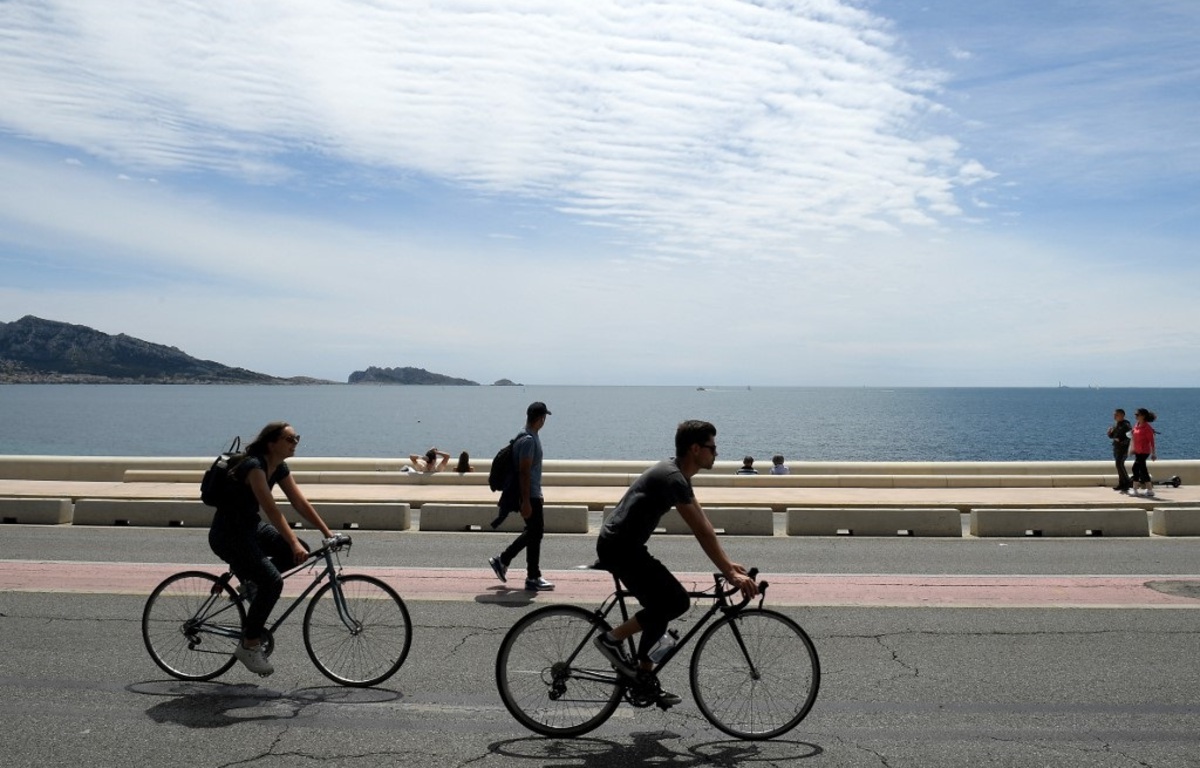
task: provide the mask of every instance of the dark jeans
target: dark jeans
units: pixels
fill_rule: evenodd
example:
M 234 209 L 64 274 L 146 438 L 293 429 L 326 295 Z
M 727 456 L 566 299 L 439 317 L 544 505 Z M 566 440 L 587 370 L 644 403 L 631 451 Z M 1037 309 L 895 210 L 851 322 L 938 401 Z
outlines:
M 642 629 L 637 652 L 639 662 L 647 660 L 649 652 L 665 633 L 670 621 L 686 613 L 690 606 L 690 599 L 687 592 L 673 574 L 642 545 L 630 545 L 601 538 L 597 544 L 597 553 L 600 566 L 614 574 L 643 606 L 635 615 Z
M 513 543 L 501 553 L 500 558 L 502 563 L 507 567 L 522 550 L 526 550 L 527 574 L 527 579 L 535 579 L 541 577 L 540 562 L 540 555 L 541 545 L 544 534 L 544 498 L 531 498 L 532 513 L 530 517 L 525 520 L 525 526 L 523 531 Z
M 246 638 L 255 639 L 260 637 L 270 614 L 282 593 L 283 583 L 282 573 L 294 567 L 292 551 L 286 540 L 275 527 L 255 515 L 252 519 L 245 515 L 223 514 L 219 509 L 214 518 L 209 534 L 210 549 L 229 565 L 241 584 L 253 583 L 255 594 L 247 612 L 243 633 Z
M 1134 482 L 1148 484 L 1152 482 L 1147 466 L 1147 460 L 1151 454 L 1135 454 L 1135 457 L 1132 469 L 1132 479 Z
M 1125 467 L 1125 460 L 1128 455 L 1129 443 L 1113 443 L 1113 453 L 1117 471 L 1118 479 L 1118 489 L 1125 490 L 1131 486 L 1130 479 Z

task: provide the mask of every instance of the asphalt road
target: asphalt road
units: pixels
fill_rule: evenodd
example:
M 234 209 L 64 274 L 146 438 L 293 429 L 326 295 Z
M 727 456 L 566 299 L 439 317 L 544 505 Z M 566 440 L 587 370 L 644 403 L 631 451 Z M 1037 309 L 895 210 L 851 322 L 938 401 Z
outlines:
M 263 680 L 237 667 L 218 681 L 196 684 L 170 680 L 154 666 L 140 643 L 141 596 L 107 594 L 99 583 L 98 593 L 0 592 L 0 712 L 4 725 L 0 764 L 7 766 L 300 766 L 749 766 L 1200 766 L 1200 638 L 1196 610 L 1130 607 L 1122 609 L 783 608 L 809 630 L 822 657 L 821 694 L 809 718 L 784 739 L 763 743 L 730 741 L 706 722 L 692 703 L 683 666 L 666 672 L 665 686 L 683 695 L 684 703 L 669 712 L 621 707 L 611 721 L 581 740 L 545 740 L 525 731 L 503 709 L 492 681 L 495 651 L 505 631 L 532 605 L 552 601 L 551 594 L 519 601 L 427 600 L 409 602 L 415 629 L 412 653 L 403 668 L 380 689 L 345 689 L 327 683 L 304 653 L 297 619 L 279 632 L 275 675 Z M 775 573 L 1147 574 L 1198 582 L 1195 540 L 739 540 L 726 544 L 737 559 Z M 0 559 L 211 563 L 201 530 L 0 527 Z M 509 537 L 484 534 L 359 533 L 348 566 L 462 566 L 479 563 Z M 545 550 L 547 568 L 566 568 L 591 558 L 588 536 L 549 537 Z M 672 568 L 704 570 L 694 540 L 662 539 L 657 546 Z

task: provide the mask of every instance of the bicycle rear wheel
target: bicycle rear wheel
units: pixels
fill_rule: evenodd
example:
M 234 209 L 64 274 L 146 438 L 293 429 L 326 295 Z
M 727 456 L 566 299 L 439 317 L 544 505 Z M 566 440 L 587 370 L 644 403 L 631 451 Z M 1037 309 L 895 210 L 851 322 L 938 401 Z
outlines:
M 157 586 L 146 601 L 142 619 L 142 634 L 145 645 L 152 659 L 163 671 L 178 679 L 198 681 L 212 679 L 226 672 L 235 662 L 233 652 L 240 641 L 245 615 L 244 609 L 234 590 L 211 574 L 197 571 L 189 571 L 170 576 Z
M 345 618 L 338 609 L 334 582 L 326 583 L 310 600 L 303 622 L 303 635 L 305 647 L 313 663 L 325 676 L 342 685 L 364 687 L 376 685 L 390 678 L 405 661 L 411 643 L 412 625 L 405 605 L 397 593 L 383 581 L 367 575 L 348 575 L 336 577 L 347 608 Z
M 595 648 L 592 641 L 598 631 L 607 631 L 607 626 L 590 612 L 577 606 L 554 605 L 538 609 L 521 618 L 507 633 L 498 651 L 495 674 L 499 694 L 509 712 L 521 723 L 535 732 L 549 737 L 572 737 L 591 731 L 609 718 L 620 702 L 623 688 L 613 667 Z
M 811 640 L 796 622 L 772 610 L 748 609 L 722 619 L 707 629 L 699 639 L 690 663 L 690 683 L 696 703 L 704 716 L 721 731 L 741 739 L 770 739 L 791 730 L 807 715 L 816 699 L 820 680 L 819 660 Z

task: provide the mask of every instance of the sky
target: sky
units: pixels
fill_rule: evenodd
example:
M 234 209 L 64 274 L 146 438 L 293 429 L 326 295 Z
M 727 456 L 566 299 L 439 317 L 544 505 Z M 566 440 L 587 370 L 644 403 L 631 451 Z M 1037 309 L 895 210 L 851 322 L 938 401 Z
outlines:
M 913 1 L 557 0 L 254 0 L 0 0 L 0 323 L 35 315 L 180 348 L 190 355 L 280 376 L 311 376 L 339 381 L 369 366 L 412 366 L 488 384 L 503 377 L 527 384 L 837 386 L 1197 386 L 1200 367 L 1200 4 L 1192 0 Z

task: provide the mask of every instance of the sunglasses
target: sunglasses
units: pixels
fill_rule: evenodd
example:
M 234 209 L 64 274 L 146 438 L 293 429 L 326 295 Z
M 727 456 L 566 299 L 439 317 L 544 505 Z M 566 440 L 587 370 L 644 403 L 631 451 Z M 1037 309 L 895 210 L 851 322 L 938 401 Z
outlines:
M 717 446 L 714 444 L 702 444 L 701 447 L 703 448 L 710 449 L 715 457 L 717 454 Z
M 284 435 L 283 439 L 294 445 L 299 444 L 301 439 L 299 435 Z

